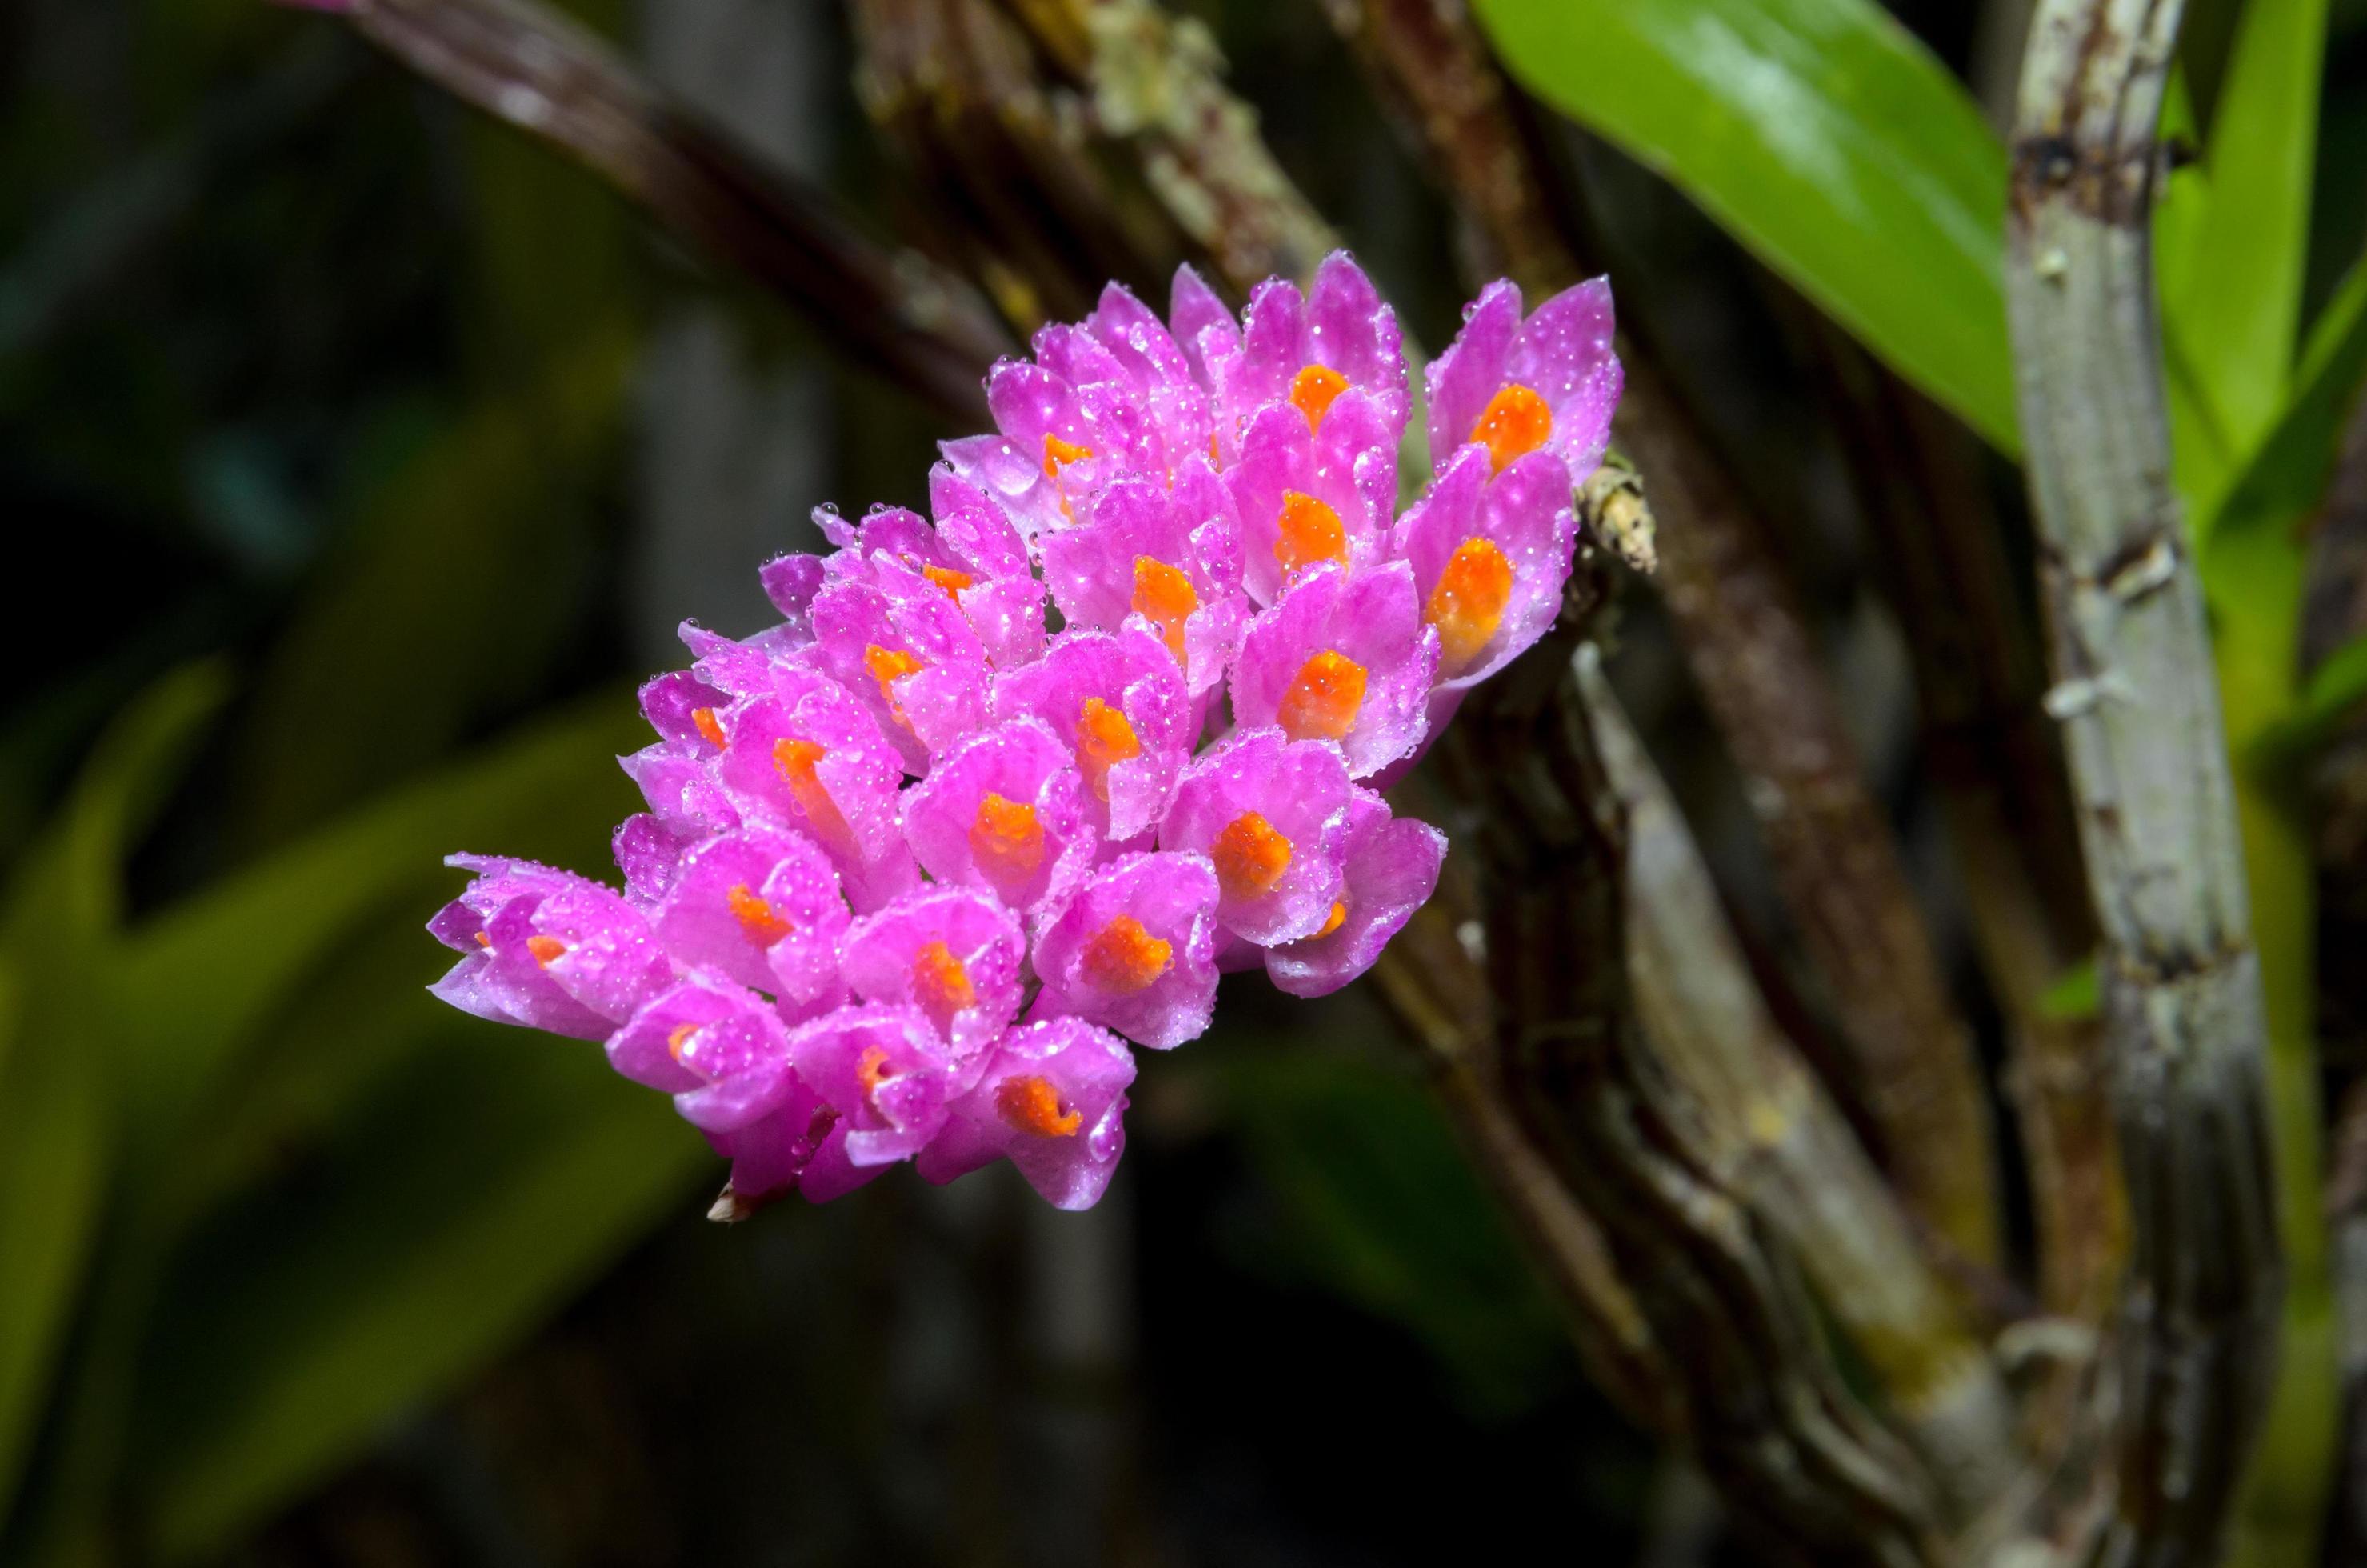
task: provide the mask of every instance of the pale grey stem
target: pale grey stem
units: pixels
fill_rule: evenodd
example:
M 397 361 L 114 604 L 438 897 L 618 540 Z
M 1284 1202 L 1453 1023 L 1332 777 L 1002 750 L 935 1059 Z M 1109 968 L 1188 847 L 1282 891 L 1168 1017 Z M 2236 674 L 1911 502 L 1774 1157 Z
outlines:
M 2042 0 L 2025 58 L 2016 124 L 2007 258 L 2008 300 L 2056 681 L 2046 707 L 2063 723 L 2090 881 L 2103 932 L 2106 1032 L 2135 1243 L 2117 1335 L 2118 1497 L 2103 1549 L 2107 1560 L 2165 1564 L 2209 1561 L 2217 1549 L 2234 1485 L 2256 1432 L 2273 1369 L 2282 1274 L 2264 1100 L 2265 1024 L 2227 758 L 2199 586 L 2172 493 L 2150 267 L 2149 215 L 2157 163 L 2153 133 L 2180 12 L 2179 0 Z
M 1577 680 L 1608 777 L 1627 812 L 1627 970 L 1641 1023 L 1665 1067 L 1699 1102 L 1726 1177 L 1795 1251 L 1807 1281 L 1872 1370 L 1897 1422 L 1927 1460 L 1957 1526 L 1966 1524 L 2004 1494 L 2014 1476 L 2018 1452 L 2011 1403 L 1988 1356 L 1920 1248 L 1904 1213 L 1833 1102 L 1770 1013 L 1720 903 L 1715 883 L 1673 800 L 1588 648 L 1578 653 Z

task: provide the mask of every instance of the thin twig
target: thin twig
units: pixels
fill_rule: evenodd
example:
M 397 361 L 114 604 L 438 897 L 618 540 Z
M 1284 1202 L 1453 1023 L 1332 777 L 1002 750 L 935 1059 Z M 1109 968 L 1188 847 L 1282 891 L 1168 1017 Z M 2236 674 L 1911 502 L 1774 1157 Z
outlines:
M 2180 17 L 2179 0 L 2042 0 L 2027 50 L 2017 117 L 2008 231 L 2008 300 L 2056 683 L 2046 706 L 2064 724 L 2090 884 L 2105 938 L 2105 1017 L 2135 1247 L 2114 1352 L 2120 1409 L 2118 1492 L 2111 1550 L 2120 1561 L 2180 1564 L 2212 1558 L 2274 1371 L 2282 1268 L 2265 1101 L 2265 1021 L 2227 758 L 2202 600 L 2171 488 L 2149 256 L 2156 122 Z

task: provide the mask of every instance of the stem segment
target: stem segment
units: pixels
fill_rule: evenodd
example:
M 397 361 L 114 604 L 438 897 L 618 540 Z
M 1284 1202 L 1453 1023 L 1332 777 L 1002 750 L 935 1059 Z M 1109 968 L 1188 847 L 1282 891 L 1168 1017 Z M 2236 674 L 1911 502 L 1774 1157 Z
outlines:
M 2238 1473 L 2259 1431 L 2273 1372 L 2282 1279 L 2265 1071 L 2267 1033 L 2236 802 L 2202 597 L 2172 490 L 2150 265 L 2150 211 L 2157 163 L 2153 133 L 2181 8 L 2177 0 L 2042 0 L 2025 60 L 2016 125 L 2007 261 L 2008 299 L 2056 680 L 2046 707 L 2064 725 L 2090 881 L 2103 933 L 2106 1032 L 2135 1242 L 2112 1369 L 2119 1409 L 2117 1497 L 2104 1548 L 2108 1560 L 2177 1565 L 2215 1559 Z

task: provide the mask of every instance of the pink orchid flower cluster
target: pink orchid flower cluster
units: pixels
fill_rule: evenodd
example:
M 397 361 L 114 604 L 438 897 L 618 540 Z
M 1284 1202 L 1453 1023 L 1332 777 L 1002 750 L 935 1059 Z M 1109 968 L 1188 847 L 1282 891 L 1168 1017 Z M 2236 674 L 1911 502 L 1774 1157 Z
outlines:
M 1396 317 L 1353 260 L 1334 254 L 1305 293 L 1282 279 L 1262 285 L 1238 322 L 1190 268 L 1178 272 L 1167 324 L 1114 284 L 1086 322 L 1045 327 L 1029 360 L 998 363 L 986 385 L 998 432 L 946 443 L 928 486 L 933 522 L 901 507 L 818 518 L 832 552 L 776 558 L 761 574 L 783 621 L 742 641 L 685 625 L 692 664 L 641 688 L 657 742 L 620 760 L 649 803 L 614 835 L 623 890 L 517 859 L 454 856 L 475 878 L 429 928 L 461 958 L 434 991 L 469 1013 L 601 1041 L 618 1073 L 663 1092 L 730 1163 L 738 1210 L 797 1190 L 821 1201 L 907 1158 L 939 1183 L 1007 1156 L 1048 1202 L 1079 1209 L 1098 1200 L 1121 1153 L 1133 1046 L 1171 1050 L 1208 1028 L 1220 971 L 1262 966 L 1285 992 L 1323 995 L 1363 973 L 1436 885 L 1445 841 L 1431 825 L 1395 816 L 1377 790 L 1419 756 L 1468 690 L 1535 641 L 1553 619 L 1576 546 L 1573 487 L 1599 464 L 1621 382 L 1605 284 L 1571 289 L 1526 315 L 1512 284 L 1490 286 L 1426 377 L 1433 479 L 1401 517 L 1394 509 L 1410 389 Z

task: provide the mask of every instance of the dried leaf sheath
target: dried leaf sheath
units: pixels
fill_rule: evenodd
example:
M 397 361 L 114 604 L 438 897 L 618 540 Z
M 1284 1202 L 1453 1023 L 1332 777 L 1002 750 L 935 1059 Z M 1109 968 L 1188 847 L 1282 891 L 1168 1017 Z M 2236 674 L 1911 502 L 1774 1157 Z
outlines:
M 2153 132 L 2180 9 L 2174 0 L 2048 0 L 2037 12 L 2021 85 L 2009 225 L 2008 295 L 2056 682 L 2047 706 L 2064 722 L 2091 889 L 2107 944 L 2104 1004 L 2135 1244 L 2117 1348 L 2121 1436 L 2115 1550 L 2132 1561 L 2171 1563 L 2209 1558 L 2270 1386 L 2282 1281 L 2263 1088 L 2265 1028 L 2231 781 L 2201 597 L 2171 488 L 2151 279 L 2149 219 L 2157 164 Z
M 1568 628 L 1507 676 L 1481 711 L 1467 716 L 1455 758 L 1459 778 L 1482 812 L 1489 951 L 1506 1085 L 1548 1161 L 1602 1227 L 1614 1259 L 1661 1342 L 1687 1347 L 1669 1367 L 1695 1449 L 1732 1506 L 1752 1519 L 1774 1548 L 1818 1562 L 1904 1564 L 1937 1562 L 1935 1494 L 1924 1466 L 1840 1385 L 1787 1244 L 1768 1231 L 1736 1186 L 1712 1116 L 1645 1043 L 1625 978 L 1625 813 L 1570 685 Z
M 1867 1367 L 1899 1426 L 1927 1460 L 1955 1525 L 1976 1517 L 2007 1490 L 2017 1460 L 2012 1406 L 1987 1351 L 1920 1249 L 1906 1216 L 1831 1099 L 1768 1011 L 1688 827 L 1591 657 L 1580 661 L 1578 681 L 1598 751 L 1627 815 L 1627 971 L 1643 1032 L 1672 1079 L 1694 1096 L 1724 1163 L 1720 1174 L 1797 1256 L 1802 1274 Z

